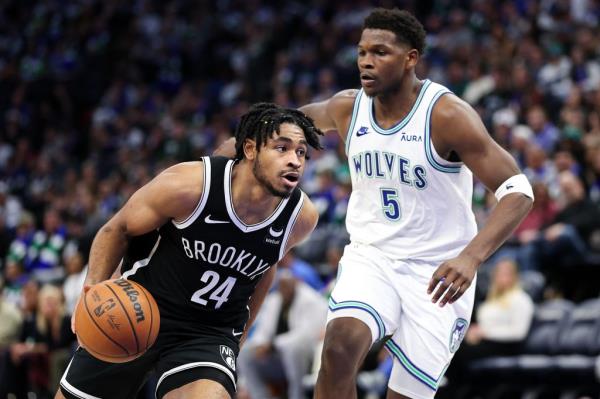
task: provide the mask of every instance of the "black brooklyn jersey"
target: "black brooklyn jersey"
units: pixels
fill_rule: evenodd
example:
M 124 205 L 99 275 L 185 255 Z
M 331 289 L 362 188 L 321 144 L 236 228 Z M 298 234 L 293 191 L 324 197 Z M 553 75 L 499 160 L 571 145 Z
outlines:
M 299 189 L 295 189 L 290 197 L 282 200 L 271 216 L 257 224 L 247 225 L 238 218 L 233 207 L 231 192 L 231 178 L 234 161 L 221 157 L 204 157 L 204 192 L 194 212 L 185 220 L 179 223 L 171 221 L 162 226 L 158 231 L 133 239 L 122 267 L 123 276 L 140 283 L 149 290 L 158 303 L 161 314 L 161 321 L 201 326 L 230 327 L 241 331 L 248 318 L 248 301 L 256 285 L 265 272 L 283 256 L 285 245 L 303 204 L 305 195 Z

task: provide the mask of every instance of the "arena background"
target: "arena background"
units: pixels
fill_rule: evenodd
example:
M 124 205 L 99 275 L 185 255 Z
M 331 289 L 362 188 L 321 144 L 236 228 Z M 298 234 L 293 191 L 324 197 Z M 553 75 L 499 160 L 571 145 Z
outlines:
M 0 303 L 0 398 L 51 398 L 75 343 L 67 324 L 79 291 L 92 236 L 138 187 L 169 165 L 205 155 L 230 136 L 238 118 L 252 102 L 269 100 L 293 108 L 328 97 L 342 89 L 360 86 L 355 61 L 362 20 L 375 5 L 412 10 L 428 30 L 426 53 L 418 66 L 418 76 L 442 83 L 475 107 L 494 139 L 512 154 L 535 186 L 536 202 L 532 213 L 511 239 L 481 270 L 478 283 L 478 304 L 498 299 L 490 294 L 496 261 L 513 258 L 520 273 L 520 284 L 535 304 L 535 313 L 522 320 L 505 320 L 509 331 L 513 322 L 527 328 L 496 347 L 492 339 L 472 340 L 457 371 L 451 368 L 439 391 L 438 398 L 566 398 L 599 397 L 597 361 L 600 350 L 600 44 L 600 2 L 595 0 L 331 1 L 228 1 L 0 0 L 0 270 L 3 282 Z M 321 216 L 317 231 L 285 267 L 327 297 L 347 235 L 343 224 L 350 185 L 343 147 L 336 134 L 326 134 L 324 152 L 313 154 L 302 185 L 318 206 Z M 357 381 L 363 397 L 383 396 L 386 378 L 386 354 L 373 351 Z M 496 200 L 476 181 L 473 208 L 481 225 Z M 269 388 L 275 397 L 286 397 L 285 381 L 270 381 Z M 314 377 L 307 368 L 304 384 L 308 398 Z M 239 398 L 250 397 L 241 378 Z M 152 397 L 151 381 L 139 397 Z

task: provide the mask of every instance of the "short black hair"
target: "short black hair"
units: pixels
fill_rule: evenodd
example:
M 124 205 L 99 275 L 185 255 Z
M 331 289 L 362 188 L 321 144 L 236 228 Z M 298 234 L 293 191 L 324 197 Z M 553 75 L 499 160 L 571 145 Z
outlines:
M 425 50 L 426 32 L 422 24 L 410 12 L 396 8 L 392 9 L 376 8 L 364 19 L 363 29 L 378 29 L 387 30 L 395 33 L 397 40 L 409 45 L 418 51 L 421 56 Z
M 322 149 L 319 138 L 324 133 L 314 125 L 314 121 L 302 112 L 295 109 L 282 107 L 272 103 L 263 102 L 252 105 L 248 111 L 240 119 L 235 131 L 236 147 L 236 159 L 243 159 L 244 155 L 243 146 L 246 139 L 254 140 L 258 151 L 275 132 L 279 133 L 281 124 L 286 123 L 294 124 L 303 130 L 307 142 L 313 149 Z

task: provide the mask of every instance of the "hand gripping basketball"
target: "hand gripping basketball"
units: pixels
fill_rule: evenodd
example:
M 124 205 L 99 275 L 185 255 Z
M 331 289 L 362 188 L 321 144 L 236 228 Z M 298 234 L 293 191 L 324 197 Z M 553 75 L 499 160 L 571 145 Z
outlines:
M 119 363 L 130 361 L 140 356 L 153 345 L 158 334 L 160 323 L 160 317 L 158 308 L 154 299 L 146 289 L 136 282 L 121 278 L 114 280 L 108 280 L 85 288 L 73 316 L 73 326 L 80 344 L 91 354 L 95 357 L 106 362 Z

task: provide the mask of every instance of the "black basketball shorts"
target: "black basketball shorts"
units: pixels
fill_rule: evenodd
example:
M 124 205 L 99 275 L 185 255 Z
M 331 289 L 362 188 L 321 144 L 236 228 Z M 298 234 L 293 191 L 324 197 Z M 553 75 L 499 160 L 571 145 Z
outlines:
M 237 377 L 236 370 L 236 360 L 239 350 L 238 341 L 224 333 L 204 333 L 192 337 L 160 333 L 154 346 L 138 359 L 124 363 L 108 363 L 95 358 L 82 348 L 78 348 L 60 382 L 60 389 L 67 399 L 130 399 L 135 397 L 151 373 L 155 371 L 158 378 L 156 397 L 160 399 L 167 393 L 191 382 L 203 379 L 211 380 L 221 384 L 228 392 L 231 397 L 235 397 Z

